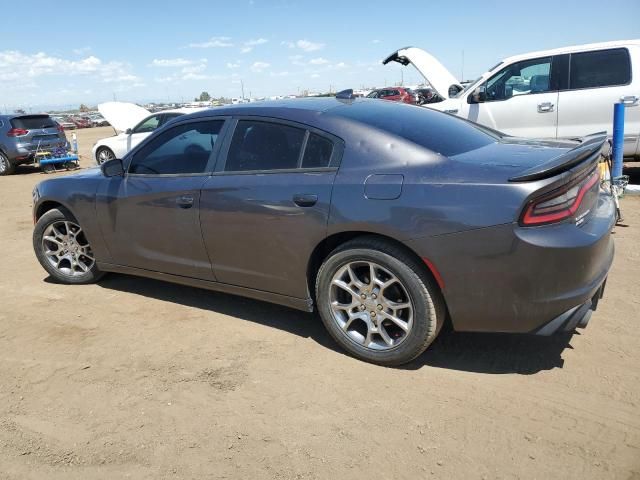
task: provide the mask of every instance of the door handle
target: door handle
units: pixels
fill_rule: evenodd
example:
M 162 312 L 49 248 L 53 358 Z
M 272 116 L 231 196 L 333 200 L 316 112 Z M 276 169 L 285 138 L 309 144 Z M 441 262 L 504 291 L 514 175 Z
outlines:
M 553 112 L 554 110 L 554 104 L 550 102 L 543 102 L 537 105 L 537 109 L 539 113 Z
M 187 209 L 192 207 L 194 203 L 194 197 L 191 195 L 180 195 L 176 200 L 176 202 L 180 208 Z
M 293 194 L 293 202 L 297 205 L 301 207 L 310 207 L 316 204 L 318 199 L 317 195 L 313 194 Z
M 637 106 L 638 104 L 639 97 L 637 96 L 632 95 L 628 96 L 621 96 L 620 99 L 621 103 L 622 103 L 626 106 Z

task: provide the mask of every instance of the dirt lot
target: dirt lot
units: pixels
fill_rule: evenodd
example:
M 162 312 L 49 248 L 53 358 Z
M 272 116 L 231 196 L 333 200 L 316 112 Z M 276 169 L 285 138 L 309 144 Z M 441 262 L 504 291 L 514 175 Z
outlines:
M 70 287 L 51 283 L 31 252 L 31 189 L 45 176 L 30 168 L 21 168 L 18 175 L 0 179 L 1 204 L 0 257 L 0 478 L 65 479 L 112 478 L 325 478 L 338 479 L 375 478 L 404 479 L 441 478 L 640 479 L 640 197 L 623 199 L 628 225 L 615 230 L 617 254 L 605 296 L 587 329 L 567 339 L 445 333 L 428 352 L 404 369 L 381 368 L 352 359 L 338 351 L 315 316 L 251 300 L 132 277 L 111 274 L 97 285 Z M 106 128 L 78 132 L 85 167 L 93 140 L 110 133 Z

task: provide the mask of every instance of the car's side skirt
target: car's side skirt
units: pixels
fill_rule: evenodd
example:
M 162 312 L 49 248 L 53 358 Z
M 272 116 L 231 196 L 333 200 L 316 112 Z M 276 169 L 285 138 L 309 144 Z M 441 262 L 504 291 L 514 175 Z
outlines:
M 101 271 L 126 274 L 155 279 L 188 286 L 216 291 L 240 296 L 282 305 L 288 307 L 307 312 L 313 312 L 313 301 L 309 298 L 304 299 L 258 290 L 233 285 L 164 273 L 126 266 L 107 263 L 97 262 L 97 266 Z

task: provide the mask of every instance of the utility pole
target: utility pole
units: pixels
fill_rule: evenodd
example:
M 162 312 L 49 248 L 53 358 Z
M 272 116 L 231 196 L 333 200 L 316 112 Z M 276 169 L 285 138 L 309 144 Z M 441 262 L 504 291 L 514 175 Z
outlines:
M 245 97 L 244 96 L 244 86 L 242 78 L 240 81 L 241 83 L 242 99 L 243 101 Z
M 464 81 L 464 60 L 465 62 L 464 53 L 464 48 L 462 51 L 462 61 L 461 72 L 461 76 L 460 80 L 461 82 Z
M 117 93 L 113 92 L 112 91 L 113 99 L 114 102 L 117 101 L 116 94 Z
M 403 73 L 404 71 L 402 67 L 401 68 L 400 70 L 401 74 L 401 81 L 400 86 L 404 86 Z

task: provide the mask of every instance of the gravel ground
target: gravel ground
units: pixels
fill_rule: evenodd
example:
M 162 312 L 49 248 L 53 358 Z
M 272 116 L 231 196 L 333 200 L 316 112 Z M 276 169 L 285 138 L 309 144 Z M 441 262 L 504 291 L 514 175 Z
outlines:
M 0 478 L 14 479 L 173 478 L 386 479 L 483 478 L 640 479 L 640 197 L 626 197 L 622 203 L 628 226 L 615 228 L 617 254 L 604 298 L 587 329 L 570 337 L 539 338 L 497 335 L 444 333 L 421 358 L 402 369 L 381 368 L 352 359 L 339 351 L 314 315 L 232 296 L 121 275 L 110 275 L 96 285 L 71 287 L 51 283 L 32 252 L 31 189 L 45 176 L 30 168 L 21 168 L 16 176 L 1 178 L 0 275 Z M 95 140 L 113 131 L 104 128 L 79 131 L 83 166 L 89 166 L 88 151 Z

